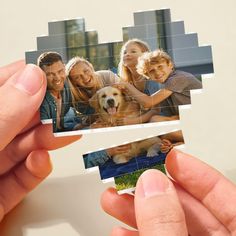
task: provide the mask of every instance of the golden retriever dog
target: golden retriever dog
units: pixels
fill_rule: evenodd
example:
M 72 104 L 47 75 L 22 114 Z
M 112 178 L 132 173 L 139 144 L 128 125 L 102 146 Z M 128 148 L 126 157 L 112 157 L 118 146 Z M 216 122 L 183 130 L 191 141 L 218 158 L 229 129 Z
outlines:
M 162 140 L 158 137 L 153 137 L 148 139 L 147 139 L 131 143 L 131 146 L 129 151 L 125 153 L 119 154 L 112 157 L 114 162 L 118 164 L 127 162 L 131 159 L 138 156 L 145 154 L 146 154 L 147 157 L 152 157 L 157 156 L 159 151 L 160 151 L 161 141 Z
M 90 105 L 95 109 L 98 119 L 89 127 L 93 128 L 114 126 L 118 126 L 117 121 L 122 118 L 132 117 L 136 117 L 140 116 L 140 104 L 130 98 L 123 93 L 122 93 L 120 89 L 110 86 L 99 89 L 94 96 L 90 100 Z M 152 138 L 143 140 L 131 143 L 131 147 L 129 151 L 125 153 L 112 156 L 114 162 L 118 164 L 119 163 L 125 163 L 134 157 L 147 153 L 147 157 L 157 156 L 160 149 L 161 139 L 157 137 Z
M 135 117 L 141 116 L 140 115 L 140 104 L 135 101 L 131 99 L 127 96 L 121 92 L 121 90 L 115 87 L 109 86 L 102 88 L 95 93 L 93 97 L 89 100 L 90 105 L 94 108 L 98 118 L 95 123 L 91 125 L 91 128 L 103 127 L 116 126 L 118 125 L 117 121 L 122 118 Z

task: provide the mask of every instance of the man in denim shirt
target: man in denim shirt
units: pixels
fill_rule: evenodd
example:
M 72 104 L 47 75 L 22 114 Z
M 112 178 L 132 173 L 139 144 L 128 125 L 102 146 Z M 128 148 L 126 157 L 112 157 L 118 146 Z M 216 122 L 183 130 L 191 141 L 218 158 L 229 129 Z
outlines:
M 40 115 L 42 120 L 53 119 L 53 131 L 56 132 L 61 131 L 65 131 L 66 129 L 64 122 L 64 118 L 66 114 L 70 109 L 71 104 L 72 100 L 71 94 L 66 76 L 65 70 L 65 66 L 60 55 L 56 52 L 45 52 L 39 56 L 37 64 L 45 73 L 47 80 L 47 89 L 45 97 L 40 108 Z

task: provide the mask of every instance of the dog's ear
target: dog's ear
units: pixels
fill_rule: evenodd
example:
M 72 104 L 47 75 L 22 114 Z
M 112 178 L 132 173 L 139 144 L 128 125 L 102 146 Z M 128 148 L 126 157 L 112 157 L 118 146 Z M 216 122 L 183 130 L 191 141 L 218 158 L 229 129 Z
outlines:
M 97 111 L 99 108 L 98 93 L 97 92 L 89 99 L 89 103 L 91 107 L 92 107 Z
M 125 99 L 127 95 L 125 89 L 123 88 L 121 84 L 113 84 L 111 87 L 118 89 L 121 93 L 121 94 L 124 98 Z

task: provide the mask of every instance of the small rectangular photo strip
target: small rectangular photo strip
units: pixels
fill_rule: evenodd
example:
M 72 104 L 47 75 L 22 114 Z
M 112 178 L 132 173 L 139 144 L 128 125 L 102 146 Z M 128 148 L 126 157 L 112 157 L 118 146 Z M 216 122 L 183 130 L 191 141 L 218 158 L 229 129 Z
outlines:
M 151 166 L 150 166 L 147 168 L 141 169 L 131 173 L 122 175 L 120 176 L 114 177 L 115 187 L 118 192 L 118 194 L 131 193 L 135 190 L 138 179 L 140 177 L 142 173 L 148 169 L 155 169 L 160 171 L 166 174 L 165 165 L 164 163 L 158 163 Z
M 83 154 L 83 158 L 85 169 L 94 170 L 98 167 L 101 179 L 101 180 L 106 181 L 115 178 L 120 184 L 124 180 L 125 181 L 130 178 L 126 176 L 132 175 L 131 179 L 134 180 L 134 177 L 146 169 L 152 168 L 155 166 L 163 170 L 162 166 L 165 162 L 166 154 L 173 148 L 184 144 L 183 134 L 181 130 L 177 130 L 157 136 L 156 136 L 120 145 L 89 153 Z M 121 185 L 124 186 L 130 186 L 129 184 Z M 120 186 L 118 190 L 123 190 Z
M 116 129 L 129 125 L 145 124 L 154 122 L 180 120 L 178 106 L 182 105 L 191 104 L 190 90 L 202 89 L 201 75 L 213 73 L 213 68 L 211 46 L 199 46 L 196 32 L 189 34 L 185 33 L 183 21 L 171 21 L 170 9 L 164 9 L 139 12 L 134 13 L 134 25 L 122 27 L 123 40 L 103 43 L 99 43 L 98 31 L 94 30 L 87 30 L 85 26 L 85 20 L 81 18 L 70 20 L 49 22 L 49 35 L 38 37 L 37 42 L 38 50 L 26 52 L 26 62 L 37 64 L 45 73 L 47 81 L 47 91 L 40 109 L 42 123 L 53 123 L 53 132 L 58 136 L 73 135 L 106 131 L 111 128 Z

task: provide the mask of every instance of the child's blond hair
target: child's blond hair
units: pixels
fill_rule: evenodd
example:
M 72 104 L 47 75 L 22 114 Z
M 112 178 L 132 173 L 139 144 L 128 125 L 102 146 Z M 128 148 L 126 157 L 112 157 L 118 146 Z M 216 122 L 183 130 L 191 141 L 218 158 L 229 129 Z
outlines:
M 137 72 L 142 75 L 146 77 L 150 76 L 149 75 L 149 69 L 151 65 L 154 65 L 160 63 L 164 61 L 168 64 L 172 63 L 174 67 L 174 64 L 171 58 L 164 50 L 160 49 L 159 49 L 152 52 L 147 52 L 142 55 L 138 60 L 137 68 Z
M 120 53 L 120 61 L 118 67 L 118 73 L 121 78 L 125 81 L 130 83 L 133 84 L 132 76 L 130 71 L 127 66 L 126 67 L 123 63 L 123 59 L 125 48 L 126 48 L 128 44 L 136 44 L 144 54 L 144 52 L 148 52 L 150 51 L 149 47 L 147 43 L 139 39 L 134 38 L 127 41 L 122 47 Z

